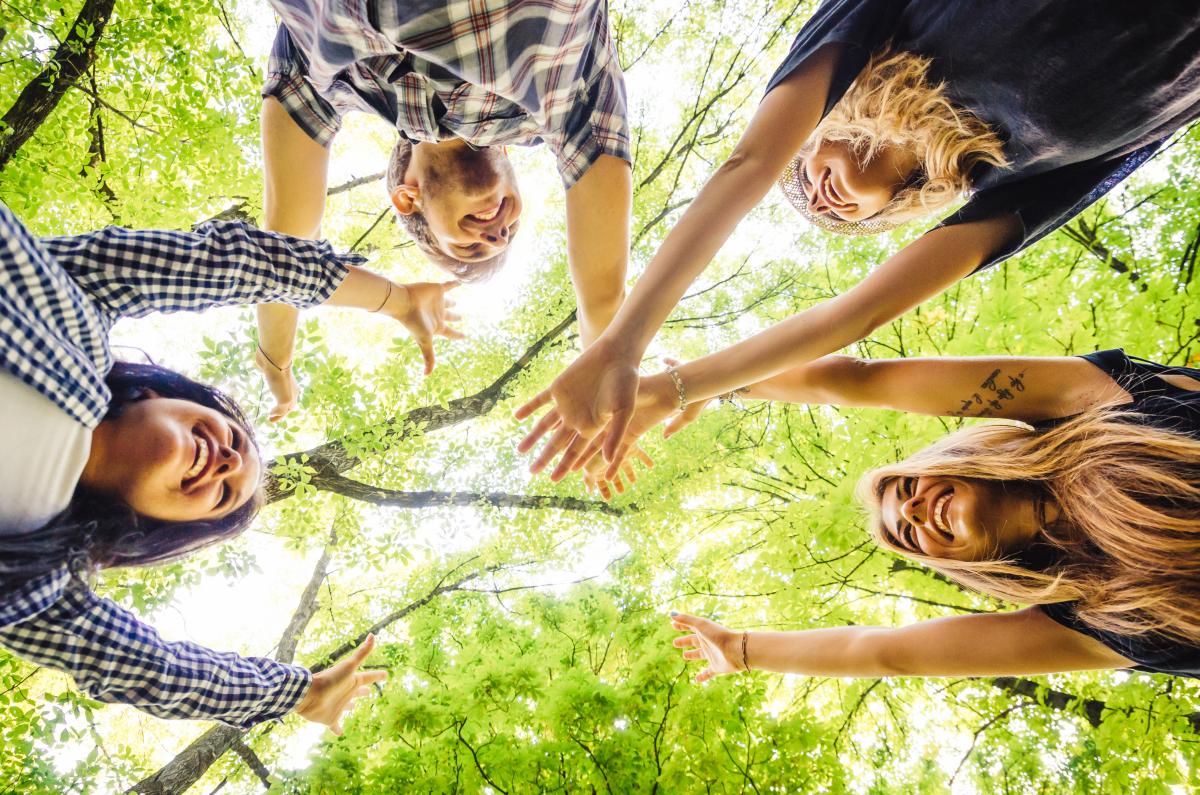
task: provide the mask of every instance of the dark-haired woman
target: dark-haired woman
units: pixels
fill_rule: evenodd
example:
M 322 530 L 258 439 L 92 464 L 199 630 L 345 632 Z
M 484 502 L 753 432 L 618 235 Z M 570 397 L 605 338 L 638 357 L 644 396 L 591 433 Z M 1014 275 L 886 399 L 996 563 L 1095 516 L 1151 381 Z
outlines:
M 688 399 L 710 398 L 845 347 L 980 269 L 990 266 L 1044 236 L 1109 190 L 1158 149 L 1164 138 L 1200 114 L 1200 5 L 1190 0 L 1156 0 L 1138 4 L 1117 0 L 826 0 L 802 29 L 738 145 L 689 206 L 604 334 L 551 384 L 518 412 L 521 417 L 550 402 L 554 407 L 521 447 L 557 429 L 533 466 L 535 472 L 566 451 L 553 474 L 560 478 L 601 431 L 610 463 L 632 413 L 643 354 L 659 327 L 735 227 L 777 181 L 807 219 L 830 231 L 874 233 L 943 207 L 967 191 L 973 192 L 963 208 L 887 260 L 855 287 L 734 346 L 742 367 L 725 380 L 703 365 L 679 377 L 679 390 Z
M 1032 606 L 1018 611 L 954 616 L 898 628 L 840 627 L 793 632 L 737 632 L 696 616 L 672 614 L 674 627 L 691 633 L 675 640 L 687 659 L 708 661 L 697 680 L 749 668 L 830 676 L 951 675 L 1014 675 L 1127 667 L 1200 678 L 1200 370 L 1160 366 L 1111 350 L 1073 358 L 978 357 L 864 361 L 842 356 L 827 357 L 750 386 L 746 397 L 813 403 L 883 407 L 935 415 L 1002 417 L 1022 422 L 983 424 L 957 431 L 900 462 L 867 473 L 859 491 L 871 514 L 871 532 L 882 546 L 931 567 L 969 589 Z M 676 418 L 669 430 L 676 431 L 701 411 L 698 403 Z M 661 404 L 671 405 L 669 377 L 651 376 L 658 381 Z
M 96 569 L 161 562 L 233 536 L 246 528 L 258 507 L 263 465 L 251 428 L 236 404 L 216 390 L 159 367 L 113 362 L 106 336 L 119 317 L 273 301 L 302 306 L 325 304 L 365 308 L 390 315 L 419 336 L 440 332 L 446 321 L 444 285 L 395 285 L 352 264 L 357 258 L 336 255 L 327 244 L 263 232 L 238 222 L 209 223 L 192 233 L 109 229 L 75 236 L 36 238 L 0 203 L 0 430 L 6 451 L 0 459 L 0 643 L 29 661 L 67 671 L 93 699 L 131 704 L 160 717 L 212 719 L 243 727 L 293 712 L 334 727 L 351 699 L 383 674 L 357 671 L 372 645 L 370 639 L 341 664 L 313 677 L 305 668 L 214 651 L 187 642 L 166 642 L 129 612 L 93 593 L 83 580 Z

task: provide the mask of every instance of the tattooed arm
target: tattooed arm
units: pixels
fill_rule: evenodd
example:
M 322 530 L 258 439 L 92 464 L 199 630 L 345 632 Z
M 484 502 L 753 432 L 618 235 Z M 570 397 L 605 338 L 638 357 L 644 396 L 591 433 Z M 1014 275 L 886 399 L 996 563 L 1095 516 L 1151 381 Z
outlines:
M 744 397 L 792 402 L 889 408 L 903 411 L 935 415 L 1006 418 L 1027 421 L 1037 421 L 1072 415 L 1093 407 L 1130 402 L 1131 396 L 1099 368 L 1078 357 L 945 357 L 868 360 L 834 354 L 751 385 Z

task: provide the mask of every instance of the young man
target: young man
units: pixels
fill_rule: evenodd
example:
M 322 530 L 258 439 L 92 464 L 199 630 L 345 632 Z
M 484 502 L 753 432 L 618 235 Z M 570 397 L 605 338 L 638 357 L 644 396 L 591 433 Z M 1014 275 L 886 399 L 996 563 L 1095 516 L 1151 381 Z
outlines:
M 271 58 L 262 114 L 267 229 L 299 236 L 318 236 L 324 206 L 329 145 L 346 111 L 373 112 L 394 123 L 400 135 L 388 168 L 388 192 L 403 224 L 429 259 L 465 282 L 486 277 L 503 264 L 509 242 L 518 229 L 522 203 L 505 145 L 547 144 L 554 152 L 566 191 L 568 258 L 577 297 L 582 340 L 586 346 L 606 327 L 623 300 L 632 195 L 629 140 L 623 79 L 609 32 L 606 0 L 489 0 L 467 3 L 427 0 L 270 0 L 281 21 Z M 290 368 L 298 312 L 281 304 L 259 306 L 260 366 L 277 401 L 271 419 L 282 418 L 294 404 L 298 393 Z

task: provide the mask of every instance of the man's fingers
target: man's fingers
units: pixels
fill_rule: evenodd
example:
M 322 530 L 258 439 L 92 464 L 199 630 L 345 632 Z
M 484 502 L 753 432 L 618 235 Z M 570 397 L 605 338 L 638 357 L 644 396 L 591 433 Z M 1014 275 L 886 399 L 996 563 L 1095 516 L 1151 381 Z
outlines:
M 552 399 L 550 387 L 540 392 L 523 405 L 515 410 L 514 415 L 515 419 L 524 419 L 530 415 L 539 408 L 549 403 Z
M 557 411 L 552 409 L 541 418 L 520 442 L 517 447 L 518 452 L 525 453 L 529 451 L 536 443 L 540 439 L 547 433 L 557 427 L 560 423 L 560 417 Z

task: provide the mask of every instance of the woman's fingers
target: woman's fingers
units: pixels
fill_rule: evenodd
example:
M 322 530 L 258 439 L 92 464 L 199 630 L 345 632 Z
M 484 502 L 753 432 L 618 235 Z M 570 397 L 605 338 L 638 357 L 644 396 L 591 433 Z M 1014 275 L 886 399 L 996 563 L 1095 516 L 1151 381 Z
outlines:
M 697 660 L 706 659 L 703 650 L 699 648 L 685 650 L 682 654 L 682 657 L 687 660 Z
M 677 648 L 689 648 L 698 646 L 700 642 L 698 637 L 695 634 L 691 635 L 677 637 L 672 640 L 672 644 Z
M 583 455 L 593 440 L 576 435 L 564 452 L 557 467 L 551 475 L 551 480 L 556 482 L 561 479 L 572 470 L 574 462 Z
M 386 681 L 388 678 L 388 672 L 384 670 L 371 670 L 360 673 L 362 684 L 365 686 Z
M 577 435 L 573 429 L 562 425 L 554 433 L 540 452 L 530 468 L 531 473 L 538 474 L 555 458 L 569 446 L 575 439 Z

